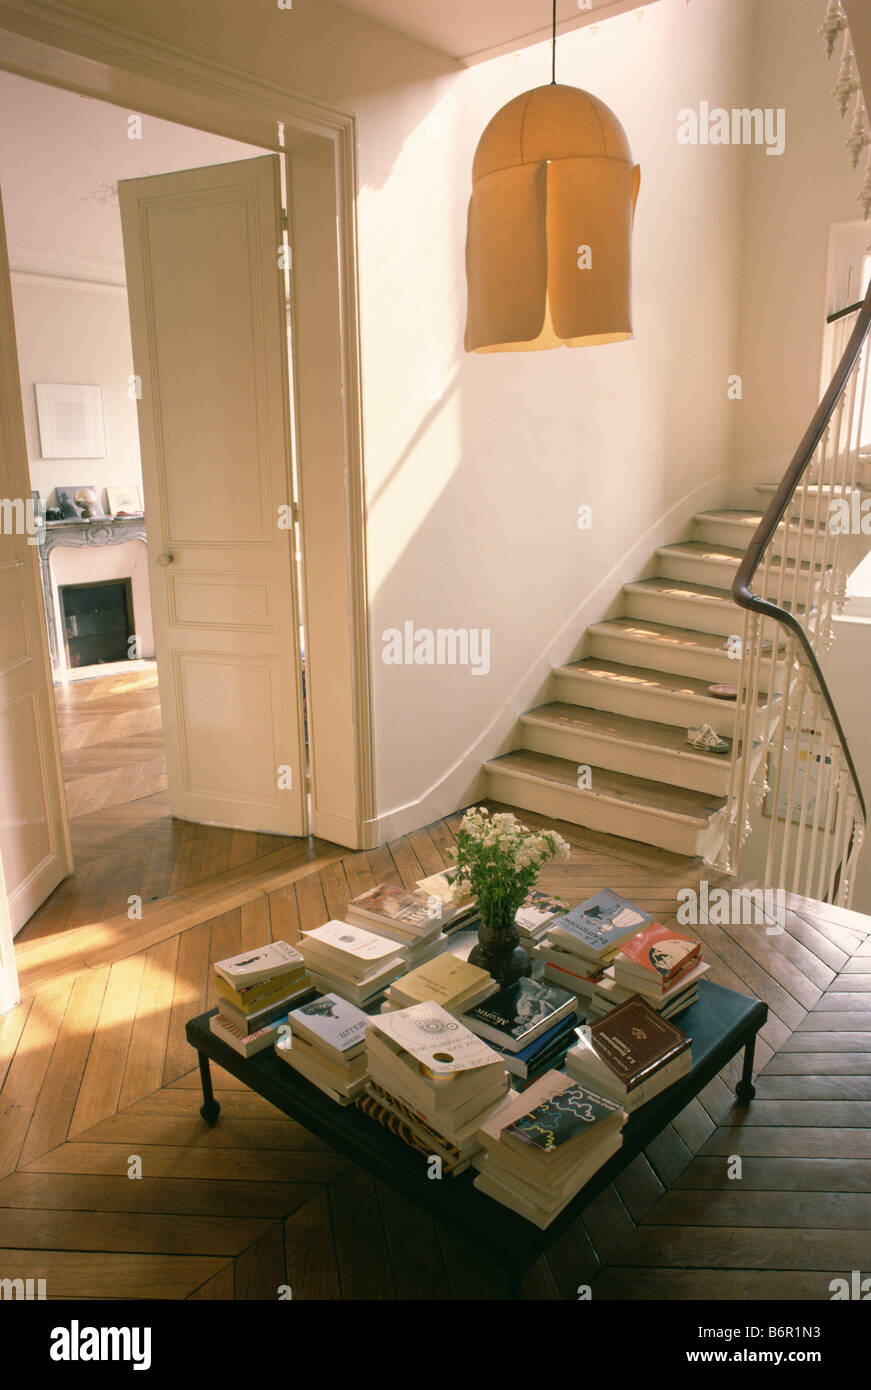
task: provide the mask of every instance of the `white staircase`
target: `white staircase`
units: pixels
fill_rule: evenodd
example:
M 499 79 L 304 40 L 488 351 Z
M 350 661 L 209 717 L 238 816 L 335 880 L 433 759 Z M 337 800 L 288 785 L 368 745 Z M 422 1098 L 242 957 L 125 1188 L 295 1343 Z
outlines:
M 656 576 L 623 586 L 623 617 L 593 624 L 587 632 L 586 657 L 552 672 L 552 701 L 520 716 L 515 749 L 486 763 L 489 796 L 500 802 L 680 853 L 712 859 L 723 841 L 731 762 L 729 755 L 697 751 L 686 742 L 687 727 L 707 723 L 730 741 L 734 733 L 735 704 L 709 695 L 710 684 L 737 684 L 741 665 L 731 652 L 739 654 L 744 615 L 732 599 L 730 588 L 744 553 L 762 516 L 760 512 L 721 510 L 697 514 L 690 540 L 658 548 Z M 780 527 L 779 552 L 768 572 L 769 593 L 796 591 L 797 610 L 803 618 L 812 608 L 823 567 L 810 564 L 814 525 Z M 750 771 L 760 756 L 769 697 L 773 715 L 781 697 L 758 693 Z M 767 505 L 771 490 L 759 488 Z

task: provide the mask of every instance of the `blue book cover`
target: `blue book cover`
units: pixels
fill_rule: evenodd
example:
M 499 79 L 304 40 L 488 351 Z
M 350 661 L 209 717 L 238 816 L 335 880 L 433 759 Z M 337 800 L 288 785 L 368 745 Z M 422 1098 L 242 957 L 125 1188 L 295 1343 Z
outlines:
M 623 940 L 627 939 L 653 920 L 651 916 L 610 890 L 604 889 L 554 922 L 553 926 L 563 929 L 578 940 L 589 952 L 600 955 L 617 948 Z

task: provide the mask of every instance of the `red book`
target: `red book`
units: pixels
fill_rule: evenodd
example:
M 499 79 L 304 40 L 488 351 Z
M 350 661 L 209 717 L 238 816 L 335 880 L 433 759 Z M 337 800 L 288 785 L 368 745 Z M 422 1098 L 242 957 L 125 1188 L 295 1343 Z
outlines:
M 619 979 L 620 975 L 645 978 L 665 989 L 699 961 L 701 942 L 653 922 L 624 943 L 615 960 L 615 978 Z

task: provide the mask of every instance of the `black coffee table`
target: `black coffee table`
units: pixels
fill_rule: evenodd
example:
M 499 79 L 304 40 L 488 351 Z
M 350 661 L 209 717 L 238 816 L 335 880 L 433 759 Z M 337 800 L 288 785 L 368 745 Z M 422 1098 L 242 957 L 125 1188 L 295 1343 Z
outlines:
M 331 1147 L 432 1215 L 507 1270 L 510 1296 L 519 1296 L 521 1276 L 571 1223 L 743 1048 L 743 1075 L 735 1091 L 739 1102 L 748 1104 L 756 1092 L 752 1080 L 755 1038 L 768 1016 L 767 1005 L 731 990 L 702 980 L 698 1000 L 680 1015 L 676 1023 L 693 1038 L 691 1072 L 632 1114 L 623 1130 L 623 1145 L 544 1231 L 473 1187 L 474 1170 L 436 1181 L 427 1177 L 427 1159 L 354 1106 L 340 1107 L 275 1055 L 272 1048 L 247 1060 L 210 1032 L 209 1020 L 216 1009 L 188 1021 L 186 1038 L 198 1052 L 203 1091 L 202 1117 L 210 1124 L 216 1123 L 221 1109 L 213 1095 L 209 1063 L 210 1058 Z

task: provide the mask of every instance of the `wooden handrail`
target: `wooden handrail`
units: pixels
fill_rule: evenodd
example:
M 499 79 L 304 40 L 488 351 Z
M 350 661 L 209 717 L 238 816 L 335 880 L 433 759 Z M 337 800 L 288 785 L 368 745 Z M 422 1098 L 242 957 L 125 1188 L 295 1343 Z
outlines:
M 732 586 L 733 597 L 739 606 L 774 620 L 794 635 L 810 666 L 838 737 L 851 776 L 864 822 L 866 818 L 866 807 L 856 767 L 840 720 L 818 660 L 805 630 L 792 612 L 753 592 L 751 586 L 766 550 L 789 507 L 844 392 L 871 326 L 871 288 L 869 288 L 851 337 L 830 384 L 745 553 Z M 796 564 L 801 564 L 801 536 Z

